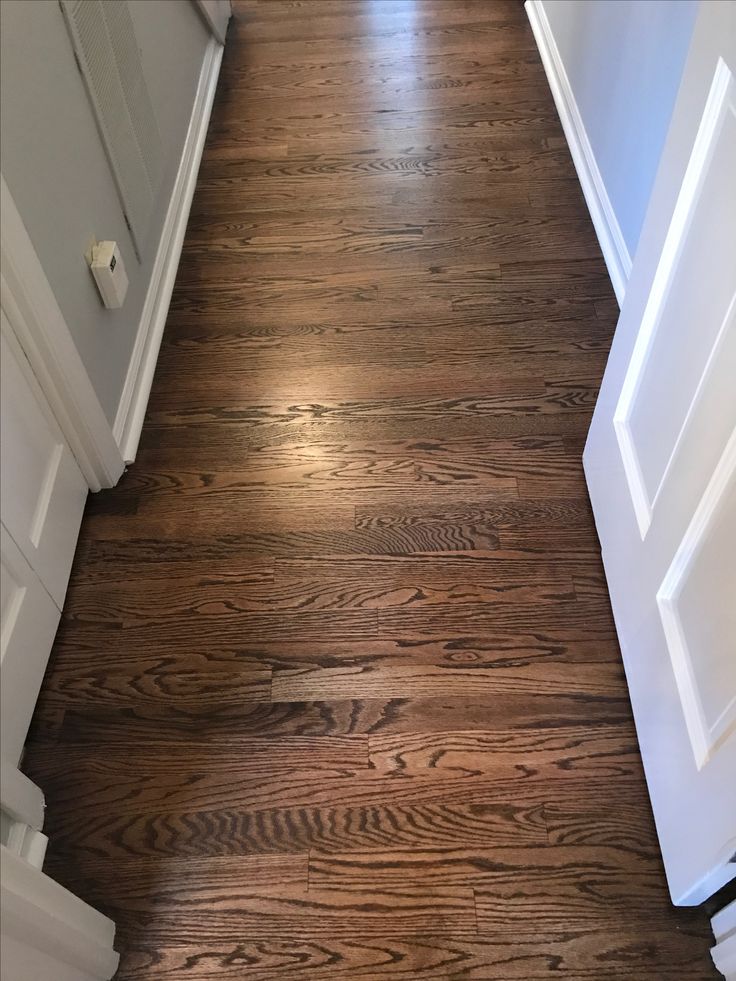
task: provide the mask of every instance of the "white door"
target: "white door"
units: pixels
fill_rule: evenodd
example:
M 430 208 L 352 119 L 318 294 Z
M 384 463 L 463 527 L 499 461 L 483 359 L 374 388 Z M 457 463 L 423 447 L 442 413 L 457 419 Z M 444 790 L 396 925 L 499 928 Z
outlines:
M 646 775 L 672 898 L 676 904 L 697 904 L 736 875 L 736 303 L 736 4 L 707 0 L 700 7 L 686 67 L 584 455 L 584 462 L 628 681 Z
M 60 616 L 88 488 L 18 345 L 6 315 L 2 311 L 0 365 L 0 428 L 0 514 L 2 521 L 2 624 L 0 636 L 0 743 L 4 764 L 17 766 Z

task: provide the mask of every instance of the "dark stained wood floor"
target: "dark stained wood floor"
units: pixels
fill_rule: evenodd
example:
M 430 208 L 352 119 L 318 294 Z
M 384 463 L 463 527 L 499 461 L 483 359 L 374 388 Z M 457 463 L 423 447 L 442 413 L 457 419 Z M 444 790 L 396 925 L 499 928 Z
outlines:
M 64 618 L 27 750 L 27 770 L 48 796 L 49 872 L 117 920 L 122 981 L 338 981 L 357 978 L 630 981 L 713 978 L 705 913 L 670 908 L 579 458 L 618 312 L 523 8 L 516 0 L 270 0 L 238 3 L 138 460 L 117 488 L 94 497 L 87 511 Z

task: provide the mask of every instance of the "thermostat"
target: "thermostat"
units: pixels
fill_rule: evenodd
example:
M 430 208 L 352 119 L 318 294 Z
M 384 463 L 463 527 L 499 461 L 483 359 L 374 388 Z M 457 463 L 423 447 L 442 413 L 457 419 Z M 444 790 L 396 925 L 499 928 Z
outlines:
M 90 266 L 103 302 L 105 307 L 110 309 L 121 308 L 129 285 L 121 255 L 116 242 L 112 241 L 103 241 L 92 246 Z

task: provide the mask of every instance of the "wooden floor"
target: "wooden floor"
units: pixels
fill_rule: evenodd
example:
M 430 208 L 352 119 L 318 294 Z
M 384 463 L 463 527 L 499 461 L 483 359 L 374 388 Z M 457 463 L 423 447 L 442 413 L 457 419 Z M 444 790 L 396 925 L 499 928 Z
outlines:
M 525 14 L 517 0 L 296 0 L 238 3 L 138 460 L 117 488 L 90 500 L 63 620 L 25 761 L 48 798 L 49 872 L 117 920 L 122 981 L 339 981 L 358 978 L 637 981 L 714 978 L 705 913 L 670 908 L 579 458 L 618 312 Z

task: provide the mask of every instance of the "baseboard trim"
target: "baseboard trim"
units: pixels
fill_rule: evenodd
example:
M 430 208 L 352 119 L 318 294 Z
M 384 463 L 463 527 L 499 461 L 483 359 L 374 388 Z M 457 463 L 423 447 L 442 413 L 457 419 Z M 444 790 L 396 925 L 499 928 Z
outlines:
M 715 966 L 728 981 L 733 981 L 736 977 L 736 900 L 734 900 L 712 918 L 711 923 L 716 942 L 715 946 L 710 949 Z
M 632 265 L 632 261 L 603 180 L 544 8 L 541 0 L 526 0 L 525 7 L 577 173 L 619 305 L 623 302 Z
M 113 427 L 113 434 L 126 464 L 135 459 L 171 298 L 216 89 L 223 52 L 223 46 L 212 36 L 206 50 L 184 147 L 159 243 L 131 358 Z

